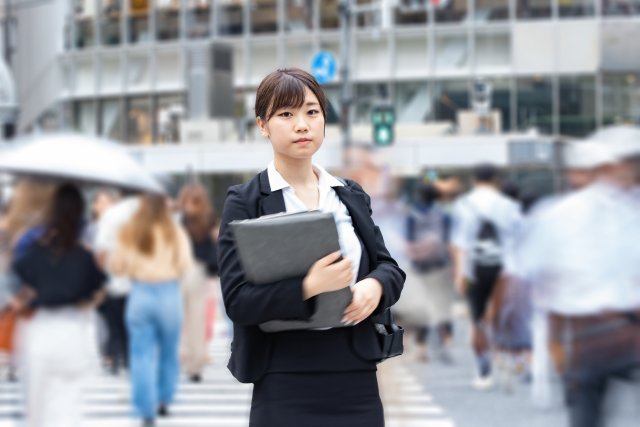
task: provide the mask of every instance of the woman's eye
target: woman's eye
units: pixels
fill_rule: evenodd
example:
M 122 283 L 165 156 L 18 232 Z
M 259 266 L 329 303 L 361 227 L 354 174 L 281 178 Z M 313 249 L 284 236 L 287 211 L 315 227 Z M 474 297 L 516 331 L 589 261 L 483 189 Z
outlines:
M 278 116 L 285 117 L 291 117 L 292 115 L 292 113 L 288 112 L 283 112 L 277 115 L 280 115 Z
M 320 111 L 319 110 L 311 109 L 313 110 L 309 110 L 308 114 L 311 115 L 316 115 L 320 113 Z

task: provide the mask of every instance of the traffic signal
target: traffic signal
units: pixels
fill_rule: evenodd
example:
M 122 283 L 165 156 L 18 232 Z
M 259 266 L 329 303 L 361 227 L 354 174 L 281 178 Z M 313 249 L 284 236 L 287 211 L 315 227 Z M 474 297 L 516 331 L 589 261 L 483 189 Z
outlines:
M 372 118 L 373 140 L 376 146 L 389 146 L 393 144 L 394 138 L 394 132 L 395 114 L 394 107 L 390 105 L 378 105 L 373 108 L 372 113 Z

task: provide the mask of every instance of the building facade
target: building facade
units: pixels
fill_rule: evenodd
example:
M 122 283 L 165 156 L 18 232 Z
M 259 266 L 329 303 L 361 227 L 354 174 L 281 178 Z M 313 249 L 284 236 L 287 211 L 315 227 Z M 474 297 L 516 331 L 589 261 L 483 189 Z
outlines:
M 640 0 L 352 0 L 359 12 L 352 14 L 351 67 L 354 97 L 353 123 L 369 123 L 372 106 L 384 99 L 394 104 L 398 123 L 456 122 L 458 112 L 471 108 L 474 81 L 490 82 L 492 108 L 499 111 L 502 131 L 524 131 L 535 127 L 541 134 L 582 136 L 607 123 L 640 121 L 640 18 Z M 21 108 L 19 129 L 68 127 L 136 144 L 179 143 L 179 120 L 190 117 L 188 98 L 190 84 L 190 49 L 215 43 L 229 45 L 232 51 L 234 121 L 240 139 L 247 138 L 256 86 L 267 73 L 278 67 L 293 66 L 309 69 L 314 53 L 325 50 L 340 58 L 340 0 L 54 0 L 40 6 L 18 11 L 18 48 L 12 64 L 17 83 Z M 340 111 L 340 76 L 324 86 L 336 113 Z

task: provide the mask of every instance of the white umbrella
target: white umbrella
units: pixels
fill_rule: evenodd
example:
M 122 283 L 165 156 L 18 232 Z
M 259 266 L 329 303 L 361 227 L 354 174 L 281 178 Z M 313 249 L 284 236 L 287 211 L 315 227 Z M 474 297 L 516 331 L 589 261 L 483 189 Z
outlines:
M 51 134 L 24 138 L 17 140 L 15 146 L 0 153 L 0 171 L 16 175 L 36 177 L 48 179 L 68 180 L 83 183 L 112 186 L 128 190 L 164 193 L 164 189 L 152 175 L 143 169 L 120 144 L 96 137 L 74 134 Z

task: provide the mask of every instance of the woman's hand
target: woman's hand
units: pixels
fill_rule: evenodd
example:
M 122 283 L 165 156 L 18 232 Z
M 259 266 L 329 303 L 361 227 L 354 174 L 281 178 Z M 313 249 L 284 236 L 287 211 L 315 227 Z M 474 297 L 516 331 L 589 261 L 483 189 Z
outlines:
M 321 293 L 339 290 L 348 286 L 353 279 L 352 264 L 350 260 L 346 259 L 339 260 L 341 253 L 337 251 L 322 258 L 313 265 L 307 274 L 303 281 L 303 289 L 304 299 L 306 300 Z
M 352 289 L 353 296 L 352 301 L 345 311 L 342 322 L 348 324 L 357 324 L 371 315 L 372 312 L 378 307 L 383 291 L 382 285 L 375 279 L 371 278 L 367 278 L 355 284 Z

